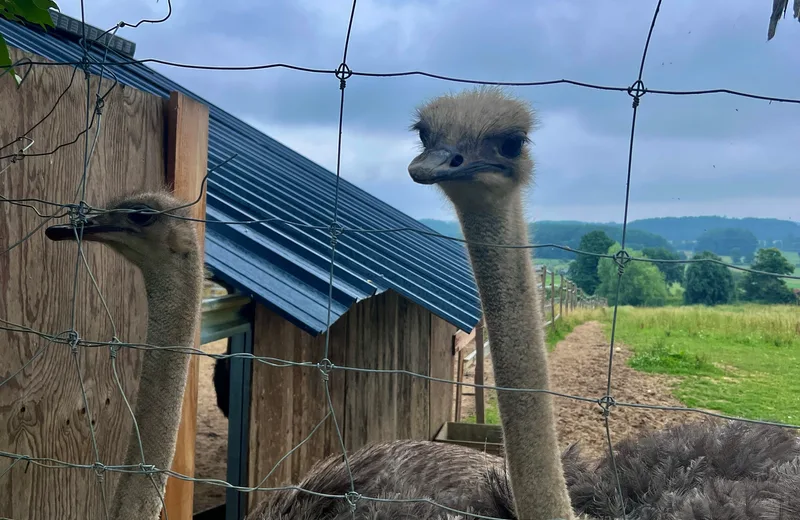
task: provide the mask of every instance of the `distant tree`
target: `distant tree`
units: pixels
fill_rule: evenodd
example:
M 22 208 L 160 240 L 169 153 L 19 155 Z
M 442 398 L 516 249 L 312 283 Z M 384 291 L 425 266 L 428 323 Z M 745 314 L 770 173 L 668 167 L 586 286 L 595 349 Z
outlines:
M 696 304 L 712 305 L 723 304 L 731 302 L 734 296 L 734 283 L 730 269 L 722 265 L 709 262 L 696 262 L 688 265 L 685 274 L 685 283 L 684 302 L 689 305 Z M 704 251 L 693 257 L 698 260 L 706 258 L 721 261 L 719 256 L 710 251 Z
M 668 296 L 664 275 L 654 264 L 638 261 L 630 261 L 625 267 L 623 275 L 619 281 L 619 300 L 617 300 L 618 266 L 611 258 L 601 258 L 598 267 L 598 272 L 600 280 L 596 293 L 607 298 L 610 305 L 617 303 L 621 305 L 644 306 L 664 306 Z M 608 249 L 608 254 L 614 254 L 622 248 L 616 243 Z M 643 257 L 642 253 L 638 251 L 629 251 L 632 257 Z
M 654 265 L 664 274 L 665 282 L 668 286 L 674 283 L 683 283 L 685 264 L 677 263 L 655 263 Z M 643 256 L 651 259 L 672 260 L 679 260 L 684 259 L 680 254 L 670 251 L 665 248 L 644 248 L 642 251 Z
M 740 248 L 738 247 L 733 247 L 730 251 L 730 255 L 732 259 L 733 264 L 737 264 L 741 263 L 742 257 L 742 252 Z
M 597 268 L 600 257 L 579 254 L 576 259 L 570 263 L 569 270 L 569 276 L 575 283 L 579 287 L 588 294 L 594 294 L 596 289 L 600 282 Z M 605 232 L 598 230 L 584 234 L 581 238 L 578 249 L 592 253 L 605 254 L 614 242 Z
M 752 232 L 746 229 L 740 228 L 715 228 L 707 231 L 698 237 L 695 247 L 695 251 L 709 251 L 721 256 L 732 255 L 735 248 L 740 255 L 747 257 L 753 255 L 758 246 L 758 240 Z
M 796 301 L 796 297 L 783 279 L 772 276 L 747 272 L 742 279 L 743 300 L 772 304 L 791 303 Z M 755 270 L 782 275 L 788 275 L 794 273 L 795 267 L 781 253 L 777 248 L 763 248 L 758 251 L 750 268 Z

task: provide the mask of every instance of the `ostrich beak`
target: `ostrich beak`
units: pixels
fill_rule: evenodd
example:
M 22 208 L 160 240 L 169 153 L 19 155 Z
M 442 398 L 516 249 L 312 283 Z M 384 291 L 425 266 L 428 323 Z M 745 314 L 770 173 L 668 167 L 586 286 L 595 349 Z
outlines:
M 414 182 L 421 184 L 434 184 L 446 181 L 467 181 L 473 179 L 477 173 L 506 173 L 507 167 L 500 164 L 488 162 L 480 159 L 469 160 L 467 154 L 460 154 L 457 149 L 447 148 L 441 148 L 424 152 L 412 160 L 408 167 L 409 174 Z
M 124 229 L 117 226 L 102 224 L 89 220 L 83 225 L 82 240 L 93 241 L 97 241 L 101 239 L 102 234 L 125 231 Z M 80 231 L 71 224 L 49 226 L 45 231 L 46 237 L 53 241 L 76 240 L 81 235 Z

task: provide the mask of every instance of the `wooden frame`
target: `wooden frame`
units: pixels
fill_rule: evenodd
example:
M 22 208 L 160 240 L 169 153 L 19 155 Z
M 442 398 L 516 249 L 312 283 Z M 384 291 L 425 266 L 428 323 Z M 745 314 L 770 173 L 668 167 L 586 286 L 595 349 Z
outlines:
M 200 200 L 191 207 L 191 217 L 205 220 L 206 202 L 205 192 L 200 193 L 207 170 L 209 112 L 207 107 L 178 92 L 172 92 L 167 103 L 167 155 L 166 182 L 176 196 L 189 202 Z M 183 402 L 175 456 L 171 468 L 175 472 L 192 477 L 194 472 L 199 369 L 199 360 L 196 355 L 191 355 L 187 382 Z M 162 510 L 162 519 L 179 520 L 191 520 L 193 513 L 194 482 L 169 477 L 167 483 L 165 498 L 166 515 Z M 202 258 L 204 255 L 204 222 L 197 222 L 197 228 Z M 200 329 L 198 321 L 194 347 L 200 348 Z

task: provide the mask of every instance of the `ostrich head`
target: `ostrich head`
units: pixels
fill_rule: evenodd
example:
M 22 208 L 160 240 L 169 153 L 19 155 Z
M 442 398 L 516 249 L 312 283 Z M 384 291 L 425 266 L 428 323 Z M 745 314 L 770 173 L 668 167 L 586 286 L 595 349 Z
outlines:
M 185 204 L 165 192 L 149 192 L 122 197 L 111 202 L 106 211 L 88 219 L 83 226 L 82 240 L 101 242 L 116 250 L 141 269 L 151 266 L 158 266 L 176 259 L 184 258 L 197 250 L 197 239 L 193 226 L 187 225 L 185 218 L 190 215 L 186 208 L 173 209 Z M 48 238 L 55 241 L 66 240 L 77 240 L 78 230 L 73 228 L 72 224 L 50 226 L 45 233 Z
M 527 103 L 509 96 L 500 89 L 483 87 L 437 98 L 419 108 L 412 129 L 418 132 L 423 150 L 407 167 L 414 182 L 421 184 L 437 184 L 454 203 L 477 203 L 481 201 L 494 203 L 528 184 L 531 179 L 533 163 L 528 151 L 529 134 L 535 125 L 534 117 Z M 475 190 L 475 183 L 482 185 L 483 189 Z

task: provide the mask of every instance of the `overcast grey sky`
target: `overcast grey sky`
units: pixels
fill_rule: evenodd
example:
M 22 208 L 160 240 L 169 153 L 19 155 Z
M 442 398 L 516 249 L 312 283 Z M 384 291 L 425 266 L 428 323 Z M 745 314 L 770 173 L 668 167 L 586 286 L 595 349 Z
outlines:
M 643 46 L 656 1 L 562 0 L 359 0 L 348 59 L 351 69 L 362 71 L 422 70 L 459 77 L 513 81 L 565 79 L 628 87 L 635 79 Z M 641 100 L 633 165 L 630 218 L 691 215 L 761 216 L 800 220 L 800 177 L 797 166 L 800 137 L 800 106 L 747 99 L 722 94 L 684 97 L 648 94 Z M 771 4 L 749 0 L 664 0 L 644 72 L 644 83 L 651 89 L 727 88 L 772 96 L 800 98 L 800 24 L 788 17 L 780 22 L 774 40 L 765 41 Z M 137 42 L 137 58 L 153 57 L 189 63 L 243 65 L 277 62 L 332 69 L 340 63 L 351 0 L 173 1 L 173 16 L 166 23 L 121 29 L 118 35 Z M 511 89 L 532 102 L 542 124 L 533 136 L 537 183 L 528 203 L 530 218 L 622 221 L 632 99 L 626 94 L 559 85 Z M 425 99 L 466 86 L 419 77 L 391 78 L 352 77 L 348 82 L 345 107 L 342 176 L 416 218 L 454 218 L 448 206 L 433 188 L 414 185 L 405 168 L 418 149 L 415 137 L 407 130 L 414 107 Z M 335 169 L 339 88 L 334 77 L 282 70 L 236 72 L 198 71 L 156 66 L 160 72 L 331 170 Z M 106 28 L 121 20 L 132 22 L 166 13 L 166 0 L 85 0 L 87 23 Z M 63 13 L 80 18 L 80 0 L 59 0 Z

